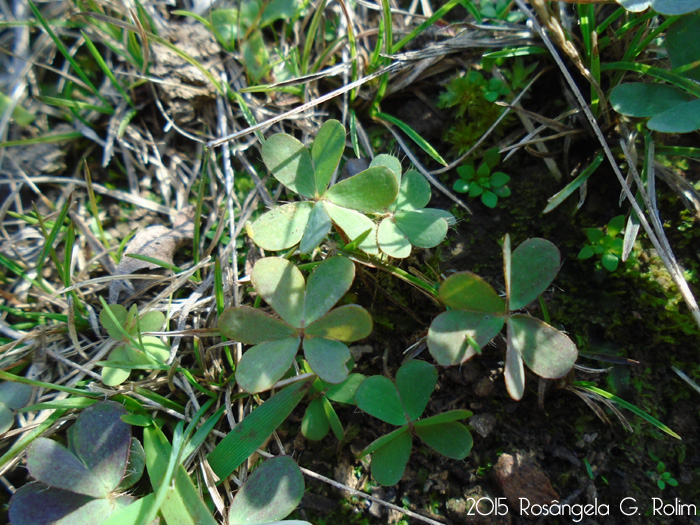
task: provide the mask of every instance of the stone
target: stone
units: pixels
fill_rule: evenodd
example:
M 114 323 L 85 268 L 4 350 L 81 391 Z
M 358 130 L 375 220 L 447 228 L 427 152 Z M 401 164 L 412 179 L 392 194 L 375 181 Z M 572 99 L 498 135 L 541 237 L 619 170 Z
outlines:
M 494 468 L 494 475 L 510 505 L 514 509 L 520 509 L 520 499 L 525 498 L 532 505 L 549 505 L 555 500 L 559 501 L 560 497 L 553 488 L 550 481 L 541 469 L 528 457 L 520 452 L 514 455 L 508 454 L 502 454 Z

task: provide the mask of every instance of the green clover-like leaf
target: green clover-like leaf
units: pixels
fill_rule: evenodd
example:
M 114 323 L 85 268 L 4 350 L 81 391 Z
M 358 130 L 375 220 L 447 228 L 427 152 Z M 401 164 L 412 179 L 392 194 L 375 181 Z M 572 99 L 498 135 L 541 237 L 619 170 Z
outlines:
M 286 259 L 274 257 L 260 259 L 256 264 L 251 275 L 251 280 L 257 291 L 282 319 L 278 319 L 256 309 L 244 306 L 225 310 L 218 321 L 223 336 L 245 343 L 256 345 L 246 351 L 237 367 L 236 380 L 245 391 L 255 393 L 269 389 L 285 375 L 297 353 L 302 336 L 305 356 L 313 371 L 324 381 L 335 384 L 345 380 L 351 367 L 351 355 L 345 343 L 365 338 L 372 331 L 372 318 L 365 309 L 357 305 L 346 305 L 332 309 L 350 287 L 354 278 L 354 264 L 344 257 L 336 256 L 322 262 L 312 271 L 307 284 L 298 268 Z

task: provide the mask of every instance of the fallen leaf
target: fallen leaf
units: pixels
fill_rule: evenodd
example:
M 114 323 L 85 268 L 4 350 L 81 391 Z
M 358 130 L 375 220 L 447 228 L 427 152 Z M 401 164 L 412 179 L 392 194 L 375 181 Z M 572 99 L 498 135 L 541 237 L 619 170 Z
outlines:
M 154 258 L 169 264 L 174 264 L 174 255 L 181 246 L 193 239 L 194 231 L 194 207 L 188 207 L 178 213 L 173 222 L 172 229 L 162 225 L 151 226 L 137 233 L 127 246 L 121 260 L 115 270 L 115 275 L 126 275 L 145 270 L 162 269 L 159 265 L 127 256 L 135 254 Z M 132 282 L 127 279 L 119 279 L 111 283 L 109 293 L 109 304 L 116 304 L 122 291 L 134 292 Z

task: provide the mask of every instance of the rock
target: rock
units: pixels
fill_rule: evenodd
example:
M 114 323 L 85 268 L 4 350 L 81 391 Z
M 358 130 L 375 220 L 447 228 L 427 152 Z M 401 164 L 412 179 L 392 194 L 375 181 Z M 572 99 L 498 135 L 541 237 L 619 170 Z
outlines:
M 479 414 L 472 416 L 469 420 L 469 424 L 480 436 L 484 438 L 488 437 L 491 433 L 495 427 L 496 423 L 496 417 L 492 414 L 486 413 L 484 414 Z
M 479 397 L 487 397 L 494 391 L 494 386 L 493 379 L 489 377 L 485 377 L 480 380 L 474 385 L 474 390 L 475 394 Z
M 523 454 L 517 452 L 515 456 L 508 454 L 502 454 L 494 468 L 494 475 L 510 505 L 514 509 L 520 509 L 520 499 L 525 498 L 532 505 L 550 505 L 553 500 L 559 501 L 560 497 L 555 491 L 546 475 L 534 462 Z

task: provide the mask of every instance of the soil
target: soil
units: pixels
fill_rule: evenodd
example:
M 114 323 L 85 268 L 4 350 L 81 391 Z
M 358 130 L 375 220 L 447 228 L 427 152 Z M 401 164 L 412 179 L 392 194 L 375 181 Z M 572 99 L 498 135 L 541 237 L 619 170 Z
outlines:
M 687 372 L 697 370 L 698 331 L 656 259 L 643 252 L 626 269 L 609 273 L 590 260 L 578 261 L 577 254 L 586 239 L 580 224 L 604 224 L 618 208 L 619 189 L 612 173 L 603 168 L 589 182 L 587 198 L 581 210 L 575 210 L 576 195 L 549 215 L 541 215 L 548 198 L 560 187 L 541 162 L 521 154 L 503 167 L 511 175 L 512 196 L 494 210 L 488 210 L 475 200 L 468 202 L 474 213 L 463 217 L 442 248 L 404 263 L 404 269 L 430 267 L 442 273 L 469 269 L 485 277 L 498 290 L 503 290 L 500 240 L 509 231 L 514 247 L 528 237 L 543 236 L 556 244 L 562 253 L 562 269 L 544 298 L 552 323 L 576 341 L 582 354 L 578 364 L 600 371 L 576 370 L 562 382 L 545 381 L 529 374 L 525 396 L 519 403 L 509 399 L 503 379 L 504 340 L 498 338 L 483 353 L 460 367 L 441 369 L 437 388 L 424 415 L 454 409 L 469 409 L 475 414 L 467 421 L 475 441 L 471 454 L 462 462 L 444 459 L 416 441 L 405 475 L 396 487 L 372 487 L 385 500 L 447 523 L 699 523 L 691 505 L 700 500 L 700 473 L 698 396 L 671 369 L 672 364 Z M 293 448 L 301 465 L 357 488 L 368 488 L 369 463 L 352 455 L 393 428 L 350 409 L 340 410 L 339 417 L 358 438 L 348 446 L 340 446 L 332 436 L 315 443 L 297 437 Z M 300 514 L 314 523 L 418 523 L 366 501 L 349 497 L 312 480 Z M 416 331 L 415 320 L 406 317 L 390 329 L 378 326 L 371 343 L 374 352 L 357 363 L 356 371 L 375 373 L 385 358 L 390 378 L 405 358 L 403 351 L 425 334 Z M 401 312 L 398 302 L 427 323 L 440 311 L 412 287 L 394 281 L 384 284 L 393 298 L 362 286 L 355 291 L 369 310 L 395 320 Z M 618 418 L 600 399 L 590 402 L 599 407 L 604 421 L 571 389 L 571 381 L 592 381 L 659 419 L 683 437 L 678 441 L 624 409 Z M 657 463 L 661 461 L 679 484 L 660 489 L 657 483 Z M 661 202 L 663 216 L 679 216 L 683 207 L 675 196 Z M 547 516 L 537 504 L 550 503 L 554 499 L 568 506 Z M 301 415 L 290 421 L 289 435 L 295 435 Z M 691 268 L 697 267 L 697 254 L 687 251 Z M 502 472 L 509 461 L 513 465 L 510 478 Z M 430 206 L 449 207 L 440 197 Z M 417 357 L 432 361 L 426 349 Z M 531 313 L 542 315 L 536 303 Z M 481 507 L 471 508 L 481 498 Z

